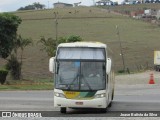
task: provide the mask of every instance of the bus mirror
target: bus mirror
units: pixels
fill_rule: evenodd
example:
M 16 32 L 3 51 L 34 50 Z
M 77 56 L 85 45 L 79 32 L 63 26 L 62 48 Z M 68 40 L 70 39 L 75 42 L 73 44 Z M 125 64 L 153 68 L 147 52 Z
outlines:
M 53 58 L 50 58 L 49 63 L 49 70 L 51 73 L 55 73 L 55 64 L 54 60 L 55 62 L 55 57 L 51 57 Z
M 106 73 L 109 74 L 111 70 L 111 59 L 109 58 L 107 58 L 107 62 L 106 66 L 107 64 L 106 69 Z

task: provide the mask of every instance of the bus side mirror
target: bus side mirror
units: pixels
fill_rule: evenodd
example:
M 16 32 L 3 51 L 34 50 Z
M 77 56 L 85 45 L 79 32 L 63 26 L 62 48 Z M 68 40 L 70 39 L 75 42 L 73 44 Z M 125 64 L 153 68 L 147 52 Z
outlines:
M 108 75 L 111 71 L 111 59 L 109 58 L 107 58 L 106 71 L 106 72 Z
M 55 57 L 53 57 L 49 59 L 49 70 L 51 73 L 55 73 Z

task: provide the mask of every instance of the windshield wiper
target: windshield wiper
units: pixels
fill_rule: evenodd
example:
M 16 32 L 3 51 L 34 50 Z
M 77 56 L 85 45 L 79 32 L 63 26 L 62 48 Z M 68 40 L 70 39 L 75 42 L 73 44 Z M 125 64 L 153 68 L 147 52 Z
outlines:
M 75 81 L 77 79 L 78 80 L 79 75 L 77 73 L 77 75 L 73 80 L 68 86 L 67 90 L 70 90 L 71 86 Z
M 90 91 L 91 90 L 92 92 L 92 89 L 90 85 L 86 79 L 85 78 L 83 74 L 82 77 L 84 80 L 84 81 L 88 87 Z
M 71 86 L 75 81 L 76 80 L 78 80 L 78 78 L 80 75 L 77 75 L 74 79 L 69 85 L 67 89 L 68 90 L 70 90 Z M 90 90 L 92 91 L 92 89 L 88 82 L 87 81 L 84 77 L 85 76 L 81 75 L 85 82 L 89 89 Z

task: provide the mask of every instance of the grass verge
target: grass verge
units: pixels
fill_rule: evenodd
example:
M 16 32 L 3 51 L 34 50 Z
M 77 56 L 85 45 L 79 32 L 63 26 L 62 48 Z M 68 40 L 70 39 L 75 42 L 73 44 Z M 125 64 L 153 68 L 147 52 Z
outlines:
M 0 91 L 15 90 L 53 90 L 53 81 L 49 79 L 41 79 L 35 80 L 31 79 L 33 80 L 22 80 L 12 81 L 14 80 L 10 81 L 11 80 L 5 81 L 7 82 L 3 85 L 0 85 Z

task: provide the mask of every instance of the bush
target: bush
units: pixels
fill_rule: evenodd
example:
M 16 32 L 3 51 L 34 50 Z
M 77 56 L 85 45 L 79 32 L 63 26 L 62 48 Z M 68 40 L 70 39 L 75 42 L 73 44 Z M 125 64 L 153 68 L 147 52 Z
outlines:
M 11 75 L 13 80 L 20 80 L 21 76 L 21 64 L 14 55 L 11 55 L 11 57 L 8 61 L 7 66 L 6 64 L 6 69 L 10 71 Z
M 14 40 L 16 36 L 16 34 L 18 27 L 21 22 L 22 21 L 20 17 L 13 15 L 15 14 L 7 13 L 0 13 L 0 56 L 5 59 L 6 58 L 9 56 L 13 49 L 14 45 Z
M 55 56 L 56 52 L 57 45 L 61 43 L 77 42 L 82 41 L 82 38 L 79 36 L 73 35 L 68 36 L 70 37 L 60 37 L 57 42 L 55 39 L 51 38 L 46 39 L 45 37 L 41 37 L 41 39 L 36 43 L 41 43 L 43 47 L 41 50 L 45 50 L 47 53 L 49 57 Z
M 82 38 L 80 36 L 72 35 L 68 37 L 66 42 L 77 42 L 82 41 Z
M 0 70 L 0 83 L 3 84 L 4 84 L 6 80 L 6 76 L 8 75 L 8 70 Z
M 118 70 L 118 73 L 125 73 L 125 70 Z

